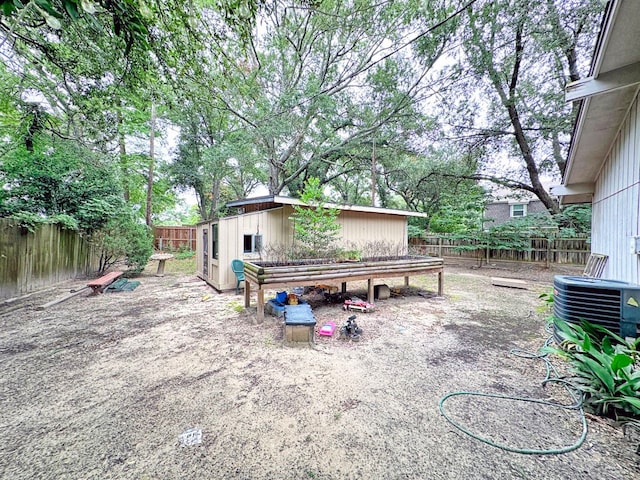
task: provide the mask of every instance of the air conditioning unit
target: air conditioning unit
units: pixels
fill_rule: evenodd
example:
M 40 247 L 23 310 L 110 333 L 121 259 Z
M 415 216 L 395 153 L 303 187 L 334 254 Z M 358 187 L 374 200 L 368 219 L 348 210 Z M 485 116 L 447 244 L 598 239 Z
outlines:
M 554 316 L 570 323 L 579 323 L 583 319 L 595 324 L 600 325 L 624 337 L 632 337 L 636 338 L 640 336 L 640 285 L 622 281 L 573 276 L 566 276 L 556 275 L 554 279 L 554 302 L 553 306 Z

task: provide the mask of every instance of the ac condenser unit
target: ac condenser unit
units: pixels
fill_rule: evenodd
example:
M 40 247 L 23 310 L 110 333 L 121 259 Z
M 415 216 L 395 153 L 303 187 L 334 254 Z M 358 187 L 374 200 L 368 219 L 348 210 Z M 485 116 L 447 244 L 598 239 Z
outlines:
M 594 324 L 600 325 L 624 337 L 640 337 L 640 285 L 622 281 L 572 276 L 564 276 L 556 275 L 554 279 L 554 301 L 553 306 L 554 316 L 568 322 L 577 323 L 584 319 Z

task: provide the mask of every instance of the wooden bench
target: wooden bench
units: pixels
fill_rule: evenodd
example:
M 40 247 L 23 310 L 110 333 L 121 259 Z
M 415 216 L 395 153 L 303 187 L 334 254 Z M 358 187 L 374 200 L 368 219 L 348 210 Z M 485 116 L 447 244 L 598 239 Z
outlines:
M 124 274 L 124 272 L 119 271 L 115 271 L 109 273 L 90 282 L 86 285 L 93 290 L 93 293 L 102 293 L 103 289 L 112 283 Z

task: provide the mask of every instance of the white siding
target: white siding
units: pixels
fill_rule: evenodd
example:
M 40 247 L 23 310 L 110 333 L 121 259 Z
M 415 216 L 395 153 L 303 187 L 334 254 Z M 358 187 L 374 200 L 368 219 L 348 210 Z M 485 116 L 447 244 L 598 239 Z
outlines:
M 593 204 L 592 237 L 592 252 L 609 255 L 609 261 L 602 277 L 639 283 L 640 263 L 640 256 L 632 254 L 630 248 L 631 237 L 639 235 L 640 193 L 638 183 L 640 179 L 640 111 L 636 97 L 596 181 Z

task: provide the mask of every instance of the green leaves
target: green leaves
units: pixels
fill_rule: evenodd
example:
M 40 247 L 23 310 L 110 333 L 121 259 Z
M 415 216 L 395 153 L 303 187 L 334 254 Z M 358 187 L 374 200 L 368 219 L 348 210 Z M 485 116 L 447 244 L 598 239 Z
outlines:
M 21 215 L 26 220 L 29 214 L 34 218 L 62 223 L 69 228 L 80 228 L 89 232 L 100 228 L 114 213 L 114 205 L 122 201 L 118 195 L 120 191 L 114 172 L 104 158 L 72 141 L 53 139 L 43 134 L 34 135 L 33 151 L 28 151 L 25 146 L 16 147 L 3 156 L 1 175 L 6 186 L 2 193 L 1 215 L 8 216 Z
M 637 341 L 628 341 L 600 326 L 584 321 L 579 325 L 571 324 L 555 318 L 554 323 L 559 336 L 564 339 L 560 348 L 548 347 L 548 350 L 568 358 L 571 364 L 571 370 L 579 387 L 585 394 L 585 404 L 592 407 L 599 414 L 640 416 L 640 354 L 637 349 Z
M 310 178 L 305 183 L 305 187 L 301 199 L 307 206 L 305 207 L 294 205 L 293 223 L 294 227 L 294 239 L 301 244 L 303 254 L 310 258 L 321 258 L 330 255 L 333 251 L 340 227 L 337 221 L 339 211 L 335 209 L 324 207 L 325 199 L 319 180 L 315 178 Z

